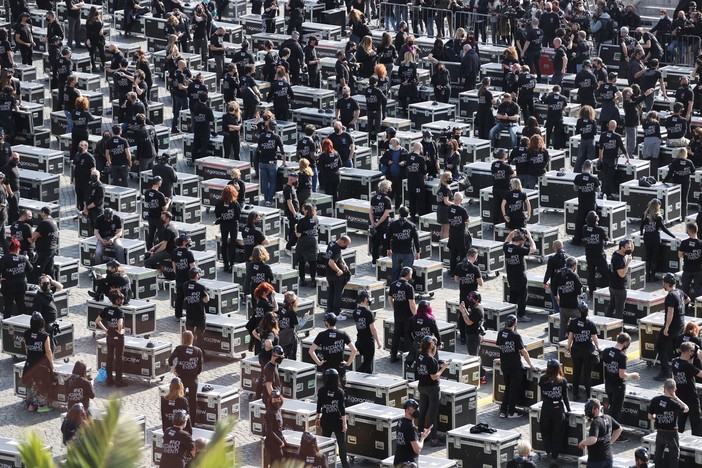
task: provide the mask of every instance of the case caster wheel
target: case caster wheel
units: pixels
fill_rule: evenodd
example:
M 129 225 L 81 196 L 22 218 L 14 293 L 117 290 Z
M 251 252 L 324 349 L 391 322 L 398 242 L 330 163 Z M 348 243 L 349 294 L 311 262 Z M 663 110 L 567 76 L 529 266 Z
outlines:
M 69 361 L 69 357 L 68 359 L 67 357 L 63 359 L 63 361 L 64 363 L 68 363 Z
M 648 367 L 652 367 L 652 365 L 653 363 L 649 361 L 646 361 L 646 366 Z
M 537 259 L 536 259 L 539 264 L 543 264 L 543 258 L 541 257 L 537 257 Z
M 95 338 L 96 338 L 96 331 L 93 331 L 92 333 L 92 337 Z
M 146 339 L 149 339 L 150 337 L 150 335 L 144 335 L 145 340 Z

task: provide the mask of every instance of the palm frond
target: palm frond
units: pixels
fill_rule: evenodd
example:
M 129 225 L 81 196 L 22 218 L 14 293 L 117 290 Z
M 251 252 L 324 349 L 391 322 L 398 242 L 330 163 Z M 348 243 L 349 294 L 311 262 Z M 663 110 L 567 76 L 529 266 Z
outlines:
M 128 416 L 120 414 L 121 406 L 118 400 L 111 400 L 107 405 L 105 413 L 99 419 L 95 419 L 80 431 L 74 442 L 69 445 L 66 460 L 66 468 L 83 468 L 87 467 L 102 468 L 128 468 L 137 467 L 141 458 L 144 443 L 140 436 L 140 431 L 135 422 Z
M 231 432 L 235 423 L 235 418 L 226 418 L 217 422 L 213 436 L 207 445 L 206 450 L 198 455 L 190 466 L 193 468 L 231 468 L 236 466 L 236 462 L 233 449 L 227 446 L 227 437 Z
M 23 465 L 27 467 L 40 468 L 56 468 L 50 451 L 45 449 L 45 445 L 38 434 L 34 432 L 30 432 L 27 436 L 26 440 L 20 444 L 18 448 Z

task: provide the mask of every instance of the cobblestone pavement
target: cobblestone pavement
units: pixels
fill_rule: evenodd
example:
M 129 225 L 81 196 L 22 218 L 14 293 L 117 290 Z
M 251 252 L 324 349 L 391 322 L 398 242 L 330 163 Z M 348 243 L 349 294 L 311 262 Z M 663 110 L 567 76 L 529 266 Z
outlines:
M 59 409 L 47 414 L 27 413 L 18 397 L 13 395 L 13 358 L 3 353 L 0 358 L 0 426 L 4 437 L 22 438 L 28 430 L 36 431 L 52 448 L 52 453 L 58 457 L 65 450 L 61 443 Z M 86 325 L 86 301 L 90 280 L 85 269 L 81 267 L 80 286 L 69 289 L 70 313 L 68 318 L 75 327 L 75 353 L 70 362 L 80 359 L 96 370 L 96 351 L 95 338 Z M 151 431 L 160 427 L 159 394 L 156 385 L 129 379 L 129 386 L 119 394 L 124 407 L 129 412 L 145 415 L 146 419 L 148 444 L 144 451 L 144 463 L 147 467 L 151 461 L 150 437 Z M 77 221 L 71 218 L 75 213 L 73 191 L 67 173 L 62 179 L 61 198 L 61 255 L 78 258 L 79 254 L 78 244 Z M 240 466 L 247 467 L 260 466 L 260 440 L 249 432 L 248 396 L 244 392 L 241 396 L 241 410 L 235 430 L 235 438 Z M 526 418 L 511 420 L 499 419 L 496 405 L 491 402 L 492 378 L 488 373 L 488 385 L 480 388 L 478 395 L 479 403 L 478 420 L 499 428 L 516 430 L 528 438 L 529 430 Z M 200 381 L 239 387 L 240 367 L 238 361 L 209 357 Z M 178 343 L 178 325 L 168 304 L 166 291 L 160 291 L 155 301 L 157 313 L 156 332 L 152 335 L 153 339 Z M 436 294 L 433 300 L 435 314 L 441 319 L 445 319 L 444 301 L 456 297 L 457 289 L 452 279 L 444 274 L 444 286 Z M 357 247 L 358 275 L 373 275 L 364 236 L 356 234 L 352 236 L 352 247 Z M 545 311 L 531 311 L 534 321 L 519 328 L 524 335 L 541 338 L 546 337 L 547 316 Z M 638 385 L 646 388 L 661 389 L 662 385 L 652 380 L 655 371 L 648 368 L 637 358 L 629 361 L 632 369 L 641 373 L 642 378 Z M 387 351 L 380 350 L 376 355 L 376 371 L 381 374 L 400 375 L 400 364 L 390 364 Z M 502 277 L 488 280 L 481 291 L 485 299 L 502 300 Z M 638 436 L 633 435 L 630 442 L 614 444 L 614 454 L 633 458 L 633 451 L 638 445 Z M 215 229 L 213 215 L 203 212 L 203 222 L 207 227 L 207 250 L 214 250 Z M 562 214 L 546 213 L 541 223 L 552 226 L 559 226 L 561 235 L 565 235 Z M 115 391 L 97 383 L 95 406 L 101 407 Z M 422 453 L 446 457 L 446 447 L 431 448 L 427 446 Z M 193 168 L 184 164 L 181 153 L 177 171 L 193 173 Z M 530 270 L 542 272 L 546 266 L 535 262 L 529 262 Z M 369 462 L 357 458 L 353 466 L 378 466 L 375 462 Z M 378 313 L 378 321 L 391 316 L 392 312 L 387 307 Z M 313 288 L 302 288 L 300 297 L 314 297 Z M 355 335 L 352 322 L 340 322 L 340 326 Z M 232 276 L 223 274 L 219 263 L 218 280 L 230 281 Z M 174 137 L 171 145 L 182 149 L 182 137 Z M 631 354 L 638 356 L 638 341 L 635 334 Z M 567 248 L 568 252 L 577 256 L 584 254 L 581 248 Z M 170 98 L 163 98 L 166 105 L 166 118 L 170 119 Z M 555 357 L 555 347 L 546 347 L 546 357 Z M 470 208 L 470 215 L 478 216 L 478 205 L 473 203 Z M 661 290 L 660 284 L 646 286 L 646 291 Z M 484 238 L 492 239 L 492 231 L 485 229 L 482 234 Z M 282 262 L 289 263 L 289 256 L 282 255 Z M 317 309 L 317 323 L 319 327 L 321 311 Z M 130 186 L 137 187 L 137 180 L 130 180 Z M 563 462 L 562 466 L 575 466 L 575 463 Z M 103 80 L 103 91 L 108 95 L 106 86 Z M 438 260 L 438 252 L 435 248 L 434 258 Z M 679 224 L 674 230 L 683 232 Z M 539 461 L 539 466 L 547 466 L 545 462 Z M 110 119 L 104 118 L 105 128 Z M 52 147 L 58 147 L 53 139 Z

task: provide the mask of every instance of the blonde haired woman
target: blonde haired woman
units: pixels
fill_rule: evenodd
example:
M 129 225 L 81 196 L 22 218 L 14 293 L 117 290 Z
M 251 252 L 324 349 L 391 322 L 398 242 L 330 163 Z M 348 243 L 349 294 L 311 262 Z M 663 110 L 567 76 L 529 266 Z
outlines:
M 407 51 L 403 57 L 403 61 L 398 70 L 398 76 L 400 80 L 400 88 L 398 93 L 398 97 L 400 101 L 405 114 L 408 115 L 408 104 L 416 101 L 418 97 L 418 87 L 417 66 L 415 62 L 415 55 L 411 52 Z
M 183 410 L 192 416 L 188 419 L 184 430 L 192 435 L 192 428 L 191 421 L 194 415 L 190 410 L 188 401 L 185 397 L 185 391 L 184 386 L 180 378 L 174 377 L 171 381 L 168 392 L 165 396 L 161 398 L 161 412 L 162 428 L 164 432 L 172 425 L 174 412 L 178 410 Z
M 517 178 L 510 180 L 510 186 L 511 190 L 506 194 L 501 206 L 502 213 L 506 223 L 506 227 L 511 230 L 525 228 L 527 221 L 531 218 L 532 212 L 532 208 L 526 194 L 523 190 L 521 181 Z
M 375 65 L 377 58 L 377 53 L 372 43 L 372 37 L 369 35 L 363 37 L 360 42 L 356 52 L 356 61 L 360 64 L 359 76 L 363 78 L 368 78 L 373 74 Z
M 224 135 L 223 139 L 224 151 L 224 158 L 240 160 L 240 139 L 242 123 L 240 106 L 236 100 L 233 100 L 228 103 L 227 108 L 228 112 L 222 115 L 222 130 Z
M 298 200 L 301 206 L 305 204 L 310 197 L 312 192 L 312 183 L 313 171 L 309 160 L 305 158 L 301 158 L 299 161 L 298 184 L 296 193 L 297 193 Z

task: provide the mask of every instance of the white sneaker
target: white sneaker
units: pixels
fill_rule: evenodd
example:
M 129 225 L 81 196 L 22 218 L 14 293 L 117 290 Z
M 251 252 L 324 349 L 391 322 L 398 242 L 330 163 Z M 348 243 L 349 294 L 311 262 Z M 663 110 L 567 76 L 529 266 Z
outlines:
M 343 321 L 347 320 L 347 317 L 345 315 L 341 314 L 340 313 L 337 317 L 337 321 Z
M 515 412 L 507 415 L 508 418 L 510 419 L 521 418 L 522 416 L 522 414 Z

